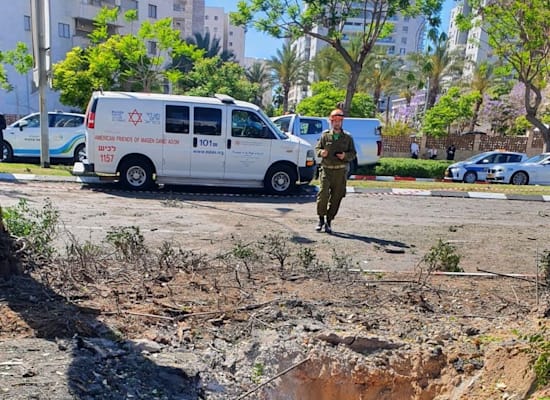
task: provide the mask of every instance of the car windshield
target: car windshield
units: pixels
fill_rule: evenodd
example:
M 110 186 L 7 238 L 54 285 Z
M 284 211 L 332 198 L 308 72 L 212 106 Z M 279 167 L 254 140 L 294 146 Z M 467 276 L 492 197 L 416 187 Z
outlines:
M 550 157 L 550 154 L 546 153 L 542 153 L 534 156 L 523 162 L 528 163 L 538 163 Z
M 494 152 L 484 152 L 470 157 L 464 160 L 464 162 L 474 162 L 484 158 L 485 157 L 493 153 Z

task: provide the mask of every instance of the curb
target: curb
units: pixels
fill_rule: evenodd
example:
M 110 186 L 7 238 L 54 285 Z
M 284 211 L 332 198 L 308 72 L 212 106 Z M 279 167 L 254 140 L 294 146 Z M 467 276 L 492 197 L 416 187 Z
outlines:
M 398 195 L 439 197 L 507 200 L 550 202 L 550 195 L 524 195 L 497 193 L 475 192 L 470 192 L 447 190 L 432 190 L 392 188 L 384 189 L 375 189 L 351 187 L 347 187 L 347 193 L 374 194 L 385 194 Z M 99 183 L 107 181 L 97 177 L 75 176 L 46 176 L 31 174 L 14 174 L 0 173 L 0 181 L 9 182 L 40 181 L 48 182 L 93 183 Z M 420 181 L 433 182 L 442 180 L 423 178 L 409 178 L 385 176 L 360 176 L 352 175 L 351 179 L 360 180 L 399 181 Z
M 101 179 L 98 177 L 74 176 L 47 176 L 31 174 L 16 174 L 0 173 L 0 181 L 10 182 L 33 181 L 60 182 L 83 183 L 100 183 Z

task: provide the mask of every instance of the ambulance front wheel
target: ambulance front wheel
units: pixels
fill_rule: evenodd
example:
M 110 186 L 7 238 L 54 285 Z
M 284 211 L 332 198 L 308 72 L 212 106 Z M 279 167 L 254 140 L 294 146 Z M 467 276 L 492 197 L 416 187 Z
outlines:
M 275 165 L 270 168 L 267 173 L 264 182 L 264 186 L 267 191 L 272 194 L 286 195 L 294 190 L 297 178 L 297 173 L 291 166 L 282 164 L 280 165 Z
M 120 167 L 120 183 L 126 188 L 132 190 L 145 190 L 150 188 L 154 185 L 153 176 L 153 167 L 147 160 L 139 159 L 130 159 L 123 162 Z

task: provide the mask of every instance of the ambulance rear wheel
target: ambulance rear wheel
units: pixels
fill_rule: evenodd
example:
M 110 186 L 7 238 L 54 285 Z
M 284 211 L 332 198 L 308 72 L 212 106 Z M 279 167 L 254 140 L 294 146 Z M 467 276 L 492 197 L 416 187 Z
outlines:
M 126 188 L 132 190 L 145 190 L 151 188 L 153 185 L 153 168 L 149 162 L 145 160 L 135 159 L 130 159 L 123 162 L 120 168 L 120 183 Z
M 293 191 L 295 188 L 297 177 L 296 171 L 291 167 L 287 165 L 282 164 L 280 165 L 275 165 L 270 168 L 267 173 L 264 182 L 264 188 L 271 194 L 285 195 Z

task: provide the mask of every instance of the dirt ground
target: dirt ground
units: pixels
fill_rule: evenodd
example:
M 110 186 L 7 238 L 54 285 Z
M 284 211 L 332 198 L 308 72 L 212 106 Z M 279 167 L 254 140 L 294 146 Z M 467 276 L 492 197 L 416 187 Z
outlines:
M 377 194 L 348 194 L 333 225 L 334 235 L 315 232 L 314 189 L 306 188 L 293 197 L 271 197 L 245 191 L 185 190 L 132 193 L 99 186 L 37 182 L 18 184 L 0 182 L 0 206 L 11 207 L 24 197 L 32 207 L 41 207 L 47 197 L 59 211 L 61 224 L 56 245 L 61 255 L 56 262 L 0 284 L 0 399 L 202 399 L 496 399 L 540 399 L 546 392 L 536 389 L 531 338 L 545 332 L 547 304 L 545 287 L 534 284 L 541 254 L 548 249 L 550 203 Z M 420 275 L 425 266 L 420 260 L 441 240 L 454 246 L 466 275 Z M 126 239 L 125 247 L 113 248 L 113 238 Z

